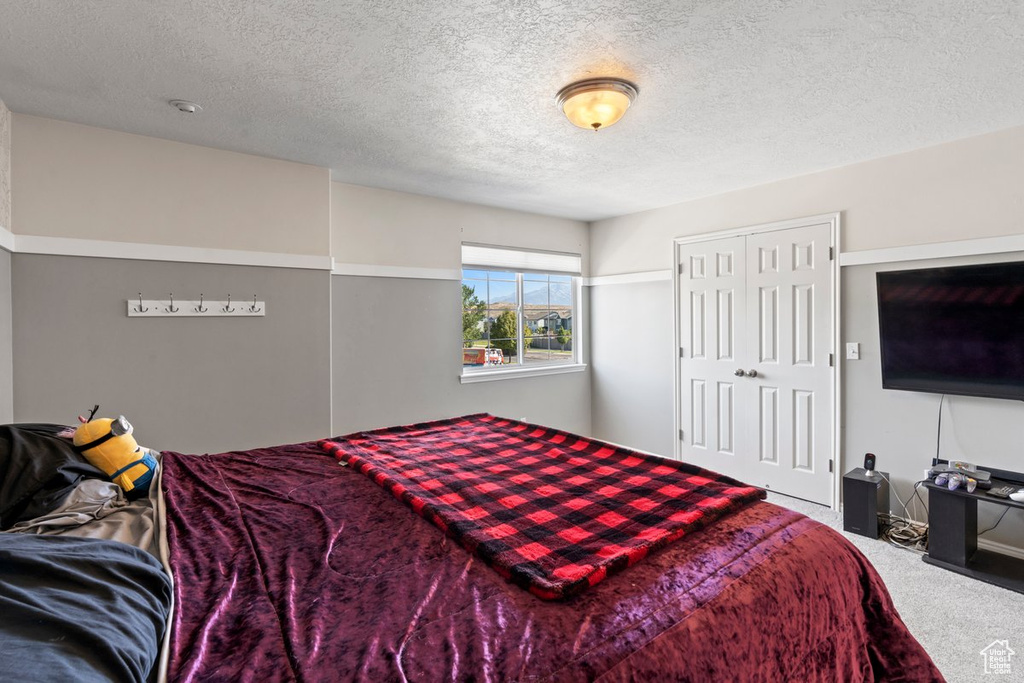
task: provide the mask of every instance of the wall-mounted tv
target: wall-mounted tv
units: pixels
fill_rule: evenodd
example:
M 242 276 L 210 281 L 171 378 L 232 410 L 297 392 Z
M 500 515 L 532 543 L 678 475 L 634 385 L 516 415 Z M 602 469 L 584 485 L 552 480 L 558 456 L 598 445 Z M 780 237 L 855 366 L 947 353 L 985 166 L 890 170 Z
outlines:
M 991 264 L 881 272 L 876 276 L 879 314 L 882 388 L 1024 400 L 1024 261 Z

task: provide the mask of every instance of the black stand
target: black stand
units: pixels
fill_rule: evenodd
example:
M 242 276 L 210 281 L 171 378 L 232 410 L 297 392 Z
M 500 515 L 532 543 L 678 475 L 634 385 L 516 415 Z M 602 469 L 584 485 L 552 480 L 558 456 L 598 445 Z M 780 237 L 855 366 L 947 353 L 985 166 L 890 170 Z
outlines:
M 979 500 L 998 505 L 1024 509 L 1024 503 L 988 496 L 980 488 L 970 494 L 964 489 L 951 490 L 928 481 L 925 485 L 929 492 L 929 529 L 928 554 L 923 557 L 925 562 L 992 584 L 1024 594 L 1024 560 L 986 550 L 979 550 L 977 544 L 977 505 Z M 993 477 L 992 482 L 994 489 L 1011 483 Z
M 875 539 L 879 537 L 878 513 L 890 513 L 888 474 L 876 471 L 869 474 L 862 468 L 856 468 L 843 476 L 843 494 L 844 530 Z

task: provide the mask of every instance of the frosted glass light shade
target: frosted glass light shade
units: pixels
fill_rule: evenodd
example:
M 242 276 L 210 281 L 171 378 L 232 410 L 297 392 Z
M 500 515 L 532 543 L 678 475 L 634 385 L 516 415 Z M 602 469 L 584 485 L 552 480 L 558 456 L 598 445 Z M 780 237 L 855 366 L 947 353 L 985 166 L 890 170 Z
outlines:
M 581 81 L 568 85 L 559 92 L 556 98 L 559 105 L 570 122 L 579 127 L 596 131 L 614 124 L 621 119 L 638 94 L 638 90 L 635 85 L 625 80 L 612 78 L 601 78 Z

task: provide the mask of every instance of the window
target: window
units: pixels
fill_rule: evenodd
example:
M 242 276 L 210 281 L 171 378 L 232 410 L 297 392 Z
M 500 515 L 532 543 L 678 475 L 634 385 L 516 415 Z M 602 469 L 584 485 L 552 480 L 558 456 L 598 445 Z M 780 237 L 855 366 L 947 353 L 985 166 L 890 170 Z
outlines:
M 463 245 L 462 298 L 462 333 L 463 379 L 530 374 L 540 374 L 581 369 L 577 331 L 579 327 L 578 300 L 580 257 L 576 255 L 526 251 L 476 245 Z

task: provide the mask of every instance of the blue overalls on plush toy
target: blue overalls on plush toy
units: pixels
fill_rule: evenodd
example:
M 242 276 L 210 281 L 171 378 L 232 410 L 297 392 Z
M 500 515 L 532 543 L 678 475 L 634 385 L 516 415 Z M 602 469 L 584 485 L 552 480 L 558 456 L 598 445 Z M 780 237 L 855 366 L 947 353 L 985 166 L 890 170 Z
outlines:
M 91 464 L 104 472 L 110 480 L 120 486 L 128 499 L 135 499 L 145 494 L 148 490 L 158 466 L 156 459 L 147 449 L 140 447 L 132 435 L 133 427 L 122 415 L 115 420 L 107 418 L 91 419 L 98 407 L 90 414 L 89 420 L 79 417 L 83 424 L 76 429 L 73 439 L 74 446 Z

